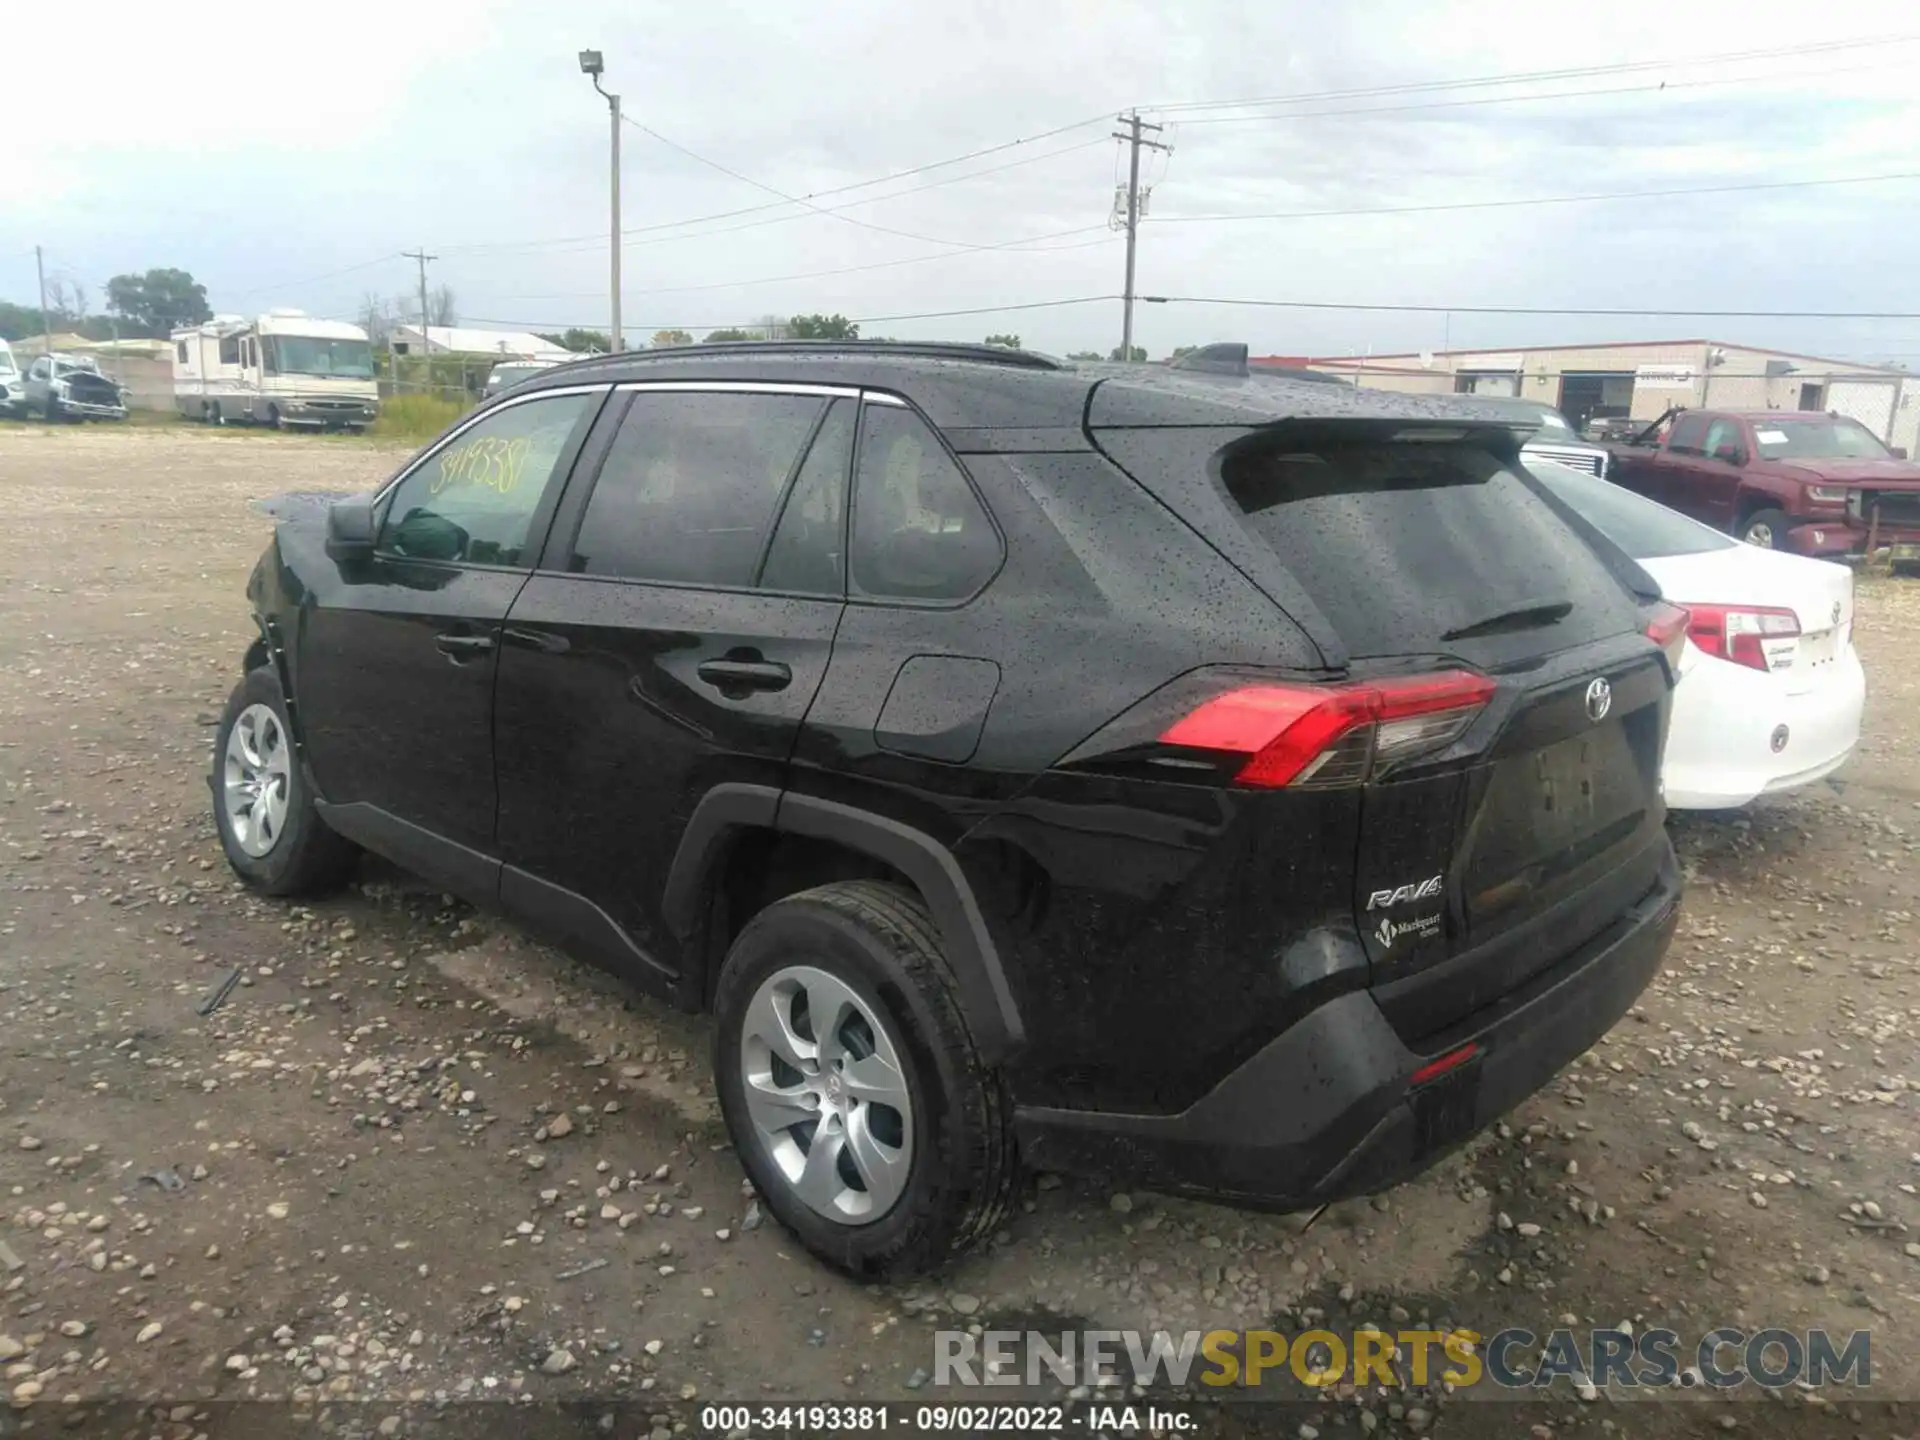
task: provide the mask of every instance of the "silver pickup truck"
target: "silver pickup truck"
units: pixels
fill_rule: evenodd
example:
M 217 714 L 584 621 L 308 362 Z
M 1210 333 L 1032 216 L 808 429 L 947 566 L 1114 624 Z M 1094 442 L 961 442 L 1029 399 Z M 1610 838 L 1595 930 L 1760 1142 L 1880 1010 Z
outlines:
M 68 418 L 127 419 L 127 410 L 120 386 L 99 371 L 98 363 L 89 356 L 57 354 L 37 356 L 27 371 L 23 387 L 27 412 L 43 414 L 50 421 Z

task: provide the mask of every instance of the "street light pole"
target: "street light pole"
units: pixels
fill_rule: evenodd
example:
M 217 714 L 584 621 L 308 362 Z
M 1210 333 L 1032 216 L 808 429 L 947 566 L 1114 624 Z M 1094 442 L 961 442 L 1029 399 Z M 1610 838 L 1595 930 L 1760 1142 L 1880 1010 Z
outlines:
M 604 67 L 601 52 L 589 50 L 579 53 L 580 69 L 591 78 L 595 89 L 607 100 L 610 114 L 611 161 L 610 182 L 610 270 L 611 348 L 617 352 L 624 349 L 621 308 L 621 174 L 620 170 L 621 118 L 620 97 L 605 90 L 599 81 Z

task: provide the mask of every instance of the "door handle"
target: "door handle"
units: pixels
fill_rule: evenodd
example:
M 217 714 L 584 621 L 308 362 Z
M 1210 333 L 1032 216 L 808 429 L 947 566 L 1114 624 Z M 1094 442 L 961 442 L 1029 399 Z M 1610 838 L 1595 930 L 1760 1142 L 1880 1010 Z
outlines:
M 758 690 L 773 691 L 783 689 L 792 681 L 792 670 L 783 663 L 758 660 L 715 659 L 701 662 L 695 670 L 700 679 L 723 690 Z
M 494 650 L 496 642 L 492 636 L 452 633 L 443 633 L 435 637 L 434 646 L 456 663 L 463 663 Z
M 509 627 L 503 631 L 503 639 L 514 644 L 556 655 L 567 653 L 571 647 L 568 637 L 539 631 L 513 627 Z

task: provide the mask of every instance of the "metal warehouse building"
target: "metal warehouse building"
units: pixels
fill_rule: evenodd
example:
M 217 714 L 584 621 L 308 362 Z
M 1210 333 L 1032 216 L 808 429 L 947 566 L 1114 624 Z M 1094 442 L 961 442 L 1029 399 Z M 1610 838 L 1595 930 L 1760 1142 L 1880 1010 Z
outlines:
M 1366 387 L 1412 392 L 1516 396 L 1556 405 L 1579 430 L 1596 417 L 1625 416 L 1652 421 L 1673 405 L 1695 408 L 1832 410 L 1856 418 L 1888 443 L 1920 454 L 1920 377 L 1901 370 L 1701 339 L 1503 350 L 1466 350 L 1344 358 L 1312 357 L 1306 363 L 1319 372 L 1346 377 Z M 1269 363 L 1299 365 L 1300 360 L 1273 357 Z

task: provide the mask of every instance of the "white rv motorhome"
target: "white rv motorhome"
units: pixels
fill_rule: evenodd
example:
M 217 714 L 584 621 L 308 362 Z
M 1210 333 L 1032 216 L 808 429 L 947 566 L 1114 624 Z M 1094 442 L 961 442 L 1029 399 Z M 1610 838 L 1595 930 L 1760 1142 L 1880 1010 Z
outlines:
M 174 392 L 180 413 L 215 425 L 241 420 L 273 426 L 361 429 L 375 418 L 379 401 L 371 345 L 365 330 L 351 324 L 310 317 L 297 310 L 278 309 L 256 317 L 219 316 L 200 326 L 174 331 Z

